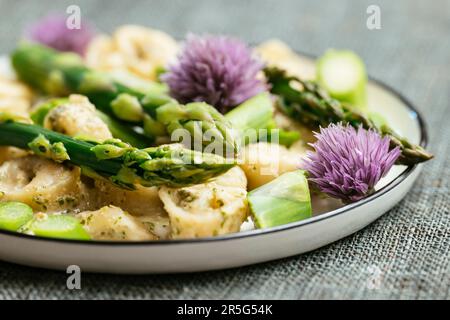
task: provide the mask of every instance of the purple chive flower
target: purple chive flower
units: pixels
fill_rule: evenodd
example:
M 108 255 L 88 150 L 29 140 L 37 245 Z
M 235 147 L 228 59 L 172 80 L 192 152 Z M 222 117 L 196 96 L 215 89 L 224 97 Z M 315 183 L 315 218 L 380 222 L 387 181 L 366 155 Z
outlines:
M 224 36 L 215 36 L 207 35 L 202 37 L 193 35 L 188 35 L 184 48 L 179 57 L 178 63 L 170 67 L 168 72 L 161 77 L 169 86 L 171 95 L 182 103 L 204 101 L 214 106 L 223 113 L 236 106 L 251 97 L 267 89 L 265 81 L 257 77 L 263 67 L 263 63 L 253 57 L 250 48 L 240 40 Z
M 83 55 L 89 43 L 95 35 L 92 27 L 86 23 L 81 22 L 80 29 L 69 29 L 66 24 L 67 18 L 65 15 L 52 14 L 35 23 L 35 24 L 31 26 L 27 33 L 27 37 L 31 40 L 45 45 L 60 51 L 69 52 L 74 52 Z
M 385 176 L 400 155 L 400 148 L 389 149 L 389 138 L 380 136 L 377 132 L 360 127 L 356 129 L 348 125 L 347 126 L 331 124 L 328 128 L 320 128 L 320 133 L 315 134 L 317 141 L 311 145 L 316 152 L 308 152 L 307 157 L 303 164 L 304 169 L 308 171 L 310 181 L 321 191 L 333 197 L 338 198 L 346 202 L 358 201 L 371 192 L 381 177 Z

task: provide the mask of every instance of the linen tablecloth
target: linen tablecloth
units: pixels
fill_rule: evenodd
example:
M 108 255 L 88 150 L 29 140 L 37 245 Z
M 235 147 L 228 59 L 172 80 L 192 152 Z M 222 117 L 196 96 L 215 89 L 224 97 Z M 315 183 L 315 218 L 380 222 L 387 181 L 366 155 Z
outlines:
M 48 0 L 32 1 L 0 0 L 0 52 L 6 53 L 12 50 L 27 24 L 51 11 L 65 12 L 67 6 L 74 4 L 81 6 L 82 17 L 94 21 L 100 31 L 111 32 L 116 26 L 127 23 L 135 23 L 162 29 L 180 39 L 189 31 L 200 33 L 225 33 L 235 35 L 253 43 L 276 37 L 288 42 L 293 48 L 318 55 L 329 47 L 353 49 L 366 61 L 369 74 L 395 88 L 415 104 L 424 116 L 428 125 L 430 137 L 430 150 L 436 154 L 436 159 L 425 164 L 421 175 L 413 188 L 402 202 L 381 218 L 363 230 L 342 240 L 313 252 L 282 260 L 243 268 L 197 274 L 134 276 L 119 276 L 82 273 L 82 290 L 70 290 L 66 288 L 67 275 L 63 272 L 36 269 L 0 262 L 0 299 L 30 298 L 35 299 L 85 298 L 90 299 L 115 298 L 146 298 L 289 299 L 368 298 L 417 299 L 450 299 L 450 244 L 449 189 L 450 167 L 449 155 L 450 123 L 450 1 L 342 1 L 256 0 L 202 1 L 186 0 L 134 1 L 52 1 Z M 381 13 L 381 29 L 369 30 L 366 23 L 368 17 L 367 6 L 378 5 Z

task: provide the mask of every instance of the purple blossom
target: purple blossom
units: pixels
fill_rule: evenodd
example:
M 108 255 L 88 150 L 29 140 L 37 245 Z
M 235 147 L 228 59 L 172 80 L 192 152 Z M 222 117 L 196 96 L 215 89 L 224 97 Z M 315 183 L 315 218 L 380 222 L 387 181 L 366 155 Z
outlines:
M 263 67 L 263 63 L 253 57 L 250 48 L 240 40 L 224 36 L 215 36 L 207 35 L 202 37 L 193 35 L 188 35 L 184 48 L 179 57 L 178 63 L 170 67 L 168 72 L 161 77 L 169 85 L 172 96 L 182 103 L 197 101 L 204 101 L 214 106 L 223 113 L 234 107 L 253 96 L 268 88 L 263 79 L 258 78 L 258 74 Z
M 303 168 L 309 172 L 309 180 L 321 191 L 333 197 L 338 198 L 346 202 L 358 201 L 370 193 L 381 177 L 385 176 L 401 153 L 399 147 L 389 150 L 389 137 L 382 137 L 373 130 L 367 130 L 360 127 L 356 129 L 351 126 L 347 126 L 331 124 L 328 128 L 320 128 L 320 133 L 314 133 L 317 140 L 314 144 L 310 144 L 316 152 L 307 152 L 307 158 L 303 164 Z
M 27 33 L 27 37 L 31 40 L 45 45 L 60 51 L 73 52 L 83 55 L 89 43 L 92 39 L 94 35 L 94 32 L 91 26 L 86 23 L 81 22 L 80 29 L 69 29 L 66 24 L 67 16 L 56 14 L 52 14 L 42 19 L 31 26 Z

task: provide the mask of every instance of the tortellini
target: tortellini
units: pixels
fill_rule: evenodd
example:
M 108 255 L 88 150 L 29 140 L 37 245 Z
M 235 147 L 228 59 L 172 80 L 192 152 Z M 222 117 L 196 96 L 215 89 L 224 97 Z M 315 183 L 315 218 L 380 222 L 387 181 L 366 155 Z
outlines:
M 125 190 L 106 181 L 97 180 L 95 183 L 96 188 L 99 192 L 99 201 L 104 204 L 113 204 L 136 216 L 160 216 L 167 215 L 164 210 L 163 205 L 159 197 L 157 187 L 139 187 L 135 190 Z
M 9 160 L 22 157 L 27 155 L 29 153 L 24 150 L 20 149 L 14 147 L 0 146 L 0 165 Z
M 103 141 L 112 138 L 112 134 L 106 124 L 97 116 L 95 107 L 85 96 L 72 94 L 69 97 L 68 103 L 63 104 L 52 109 L 45 118 L 44 123 L 44 127 L 70 136 L 80 136 L 102 142 Z
M 0 112 L 6 112 L 28 117 L 28 112 L 33 98 L 33 94 L 31 90 L 25 85 L 15 80 L 4 77 L 0 75 Z
M 95 211 L 87 211 L 77 214 L 76 217 L 80 219 L 81 223 L 92 239 L 96 240 L 133 241 L 138 241 L 153 240 L 158 239 L 146 227 L 144 224 L 120 208 L 113 206 L 107 206 Z
M 314 64 L 294 52 L 290 47 L 280 40 L 270 40 L 265 42 L 264 42 L 255 48 L 256 53 L 267 63 L 281 68 L 293 75 L 305 79 L 311 80 L 315 79 L 315 68 Z
M 97 180 L 95 183 L 96 190 L 98 190 L 98 200 L 101 205 L 113 205 L 121 208 L 135 217 L 139 221 L 153 234 L 159 239 L 166 239 L 170 237 L 170 223 L 169 218 L 159 197 L 157 187 L 139 187 L 135 190 L 125 190 L 106 181 Z
M 296 170 L 300 167 L 302 158 L 305 154 L 305 150 L 298 147 L 294 152 L 281 145 L 263 142 L 247 145 L 241 152 L 240 166 L 245 172 L 248 182 L 248 189 L 250 190 L 254 189 L 271 181 L 284 173 Z
M 9 160 L 4 163 L 0 166 L 0 201 L 17 201 L 22 202 L 32 207 L 35 211 L 54 212 L 70 212 L 87 209 L 92 206 L 91 197 L 95 196 L 94 192 L 81 182 L 80 177 L 80 169 L 77 167 L 70 168 L 47 159 L 42 158 L 35 156 L 27 156 L 25 157 Z
M 174 188 L 162 187 L 159 192 L 160 197 L 169 216 L 171 227 L 171 237 L 174 239 L 208 237 L 238 232 L 242 223 L 246 220 L 248 213 L 248 206 L 246 198 L 247 193 L 246 189 L 247 181 L 244 172 L 238 167 L 234 167 L 224 174 L 207 183 L 181 188 Z
M 176 41 L 167 34 L 161 31 L 133 25 L 126 25 L 117 29 L 111 37 L 103 35 L 96 37 L 87 48 L 86 59 L 88 65 L 94 68 L 105 71 L 126 70 L 144 79 L 155 80 L 157 75 L 158 68 L 167 66 L 170 61 L 175 58 L 178 50 L 178 45 Z
M 165 240 L 170 239 L 171 235 L 171 230 L 170 221 L 166 212 L 164 215 L 158 215 L 138 216 L 134 216 L 137 220 L 143 224 L 147 230 L 153 234 L 158 240 Z

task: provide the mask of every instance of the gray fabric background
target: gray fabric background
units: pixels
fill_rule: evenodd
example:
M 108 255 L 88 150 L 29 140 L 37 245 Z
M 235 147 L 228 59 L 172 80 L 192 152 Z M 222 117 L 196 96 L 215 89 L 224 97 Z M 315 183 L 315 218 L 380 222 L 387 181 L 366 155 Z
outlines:
M 396 88 L 417 105 L 424 115 L 430 130 L 431 150 L 437 154 L 436 159 L 426 164 L 419 180 L 405 199 L 390 212 L 362 231 L 343 240 L 311 253 L 279 261 L 244 268 L 199 274 L 140 276 L 82 275 L 82 291 L 70 291 L 66 289 L 66 274 L 57 272 L 29 268 L 0 262 L 0 299 L 30 298 L 35 299 L 83 298 L 88 299 L 117 298 L 196 298 L 313 299 L 343 298 L 450 299 L 450 265 L 449 172 L 450 54 L 450 1 L 340 1 L 260 0 L 196 1 L 192 0 L 128 1 L 57 1 L 44 0 L 36 1 L 0 0 L 0 52 L 11 50 L 25 25 L 51 10 L 64 11 L 68 4 L 80 4 L 84 16 L 96 22 L 100 30 L 111 31 L 117 25 L 131 22 L 163 29 L 178 37 L 183 37 L 188 31 L 235 34 L 252 43 L 274 37 L 282 38 L 297 49 L 319 55 L 328 47 L 351 48 L 363 57 L 372 76 Z M 366 9 L 369 4 L 378 4 L 381 8 L 382 30 L 370 31 L 366 28 Z

